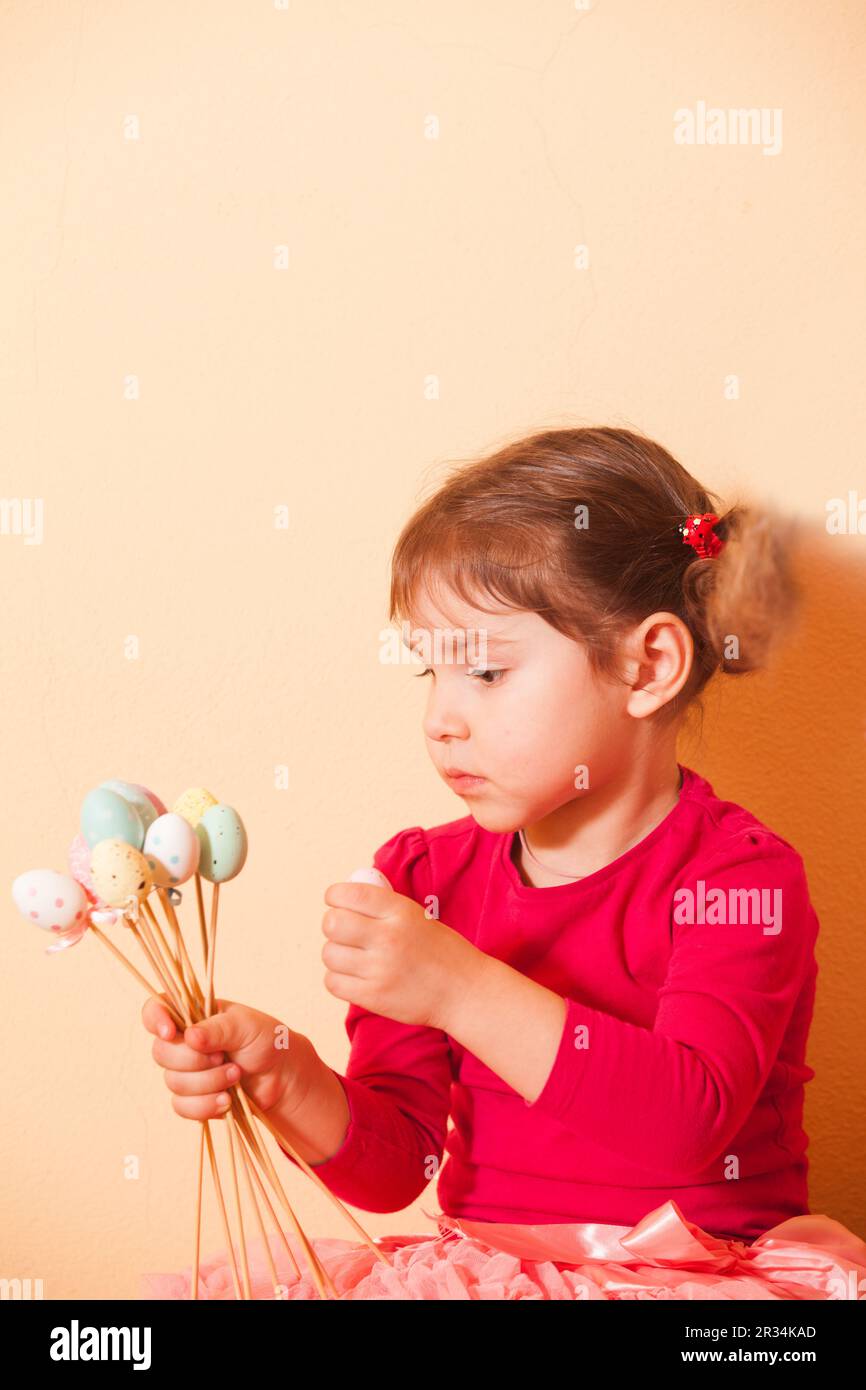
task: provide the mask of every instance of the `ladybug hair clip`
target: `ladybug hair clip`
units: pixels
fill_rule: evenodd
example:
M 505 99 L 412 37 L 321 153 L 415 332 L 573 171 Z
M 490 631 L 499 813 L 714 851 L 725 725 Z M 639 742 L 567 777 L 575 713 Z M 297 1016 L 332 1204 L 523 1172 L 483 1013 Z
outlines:
M 683 543 L 692 546 L 699 558 L 712 558 L 717 556 L 723 548 L 725 543 L 713 529 L 719 518 L 716 514 L 709 512 L 698 516 L 690 516 L 678 529 L 682 535 Z

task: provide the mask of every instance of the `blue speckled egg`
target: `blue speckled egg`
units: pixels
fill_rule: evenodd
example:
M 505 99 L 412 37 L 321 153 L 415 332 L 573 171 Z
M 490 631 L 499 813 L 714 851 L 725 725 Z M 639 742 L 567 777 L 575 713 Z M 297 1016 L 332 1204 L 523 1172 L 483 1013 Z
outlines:
M 91 849 L 105 839 L 118 839 L 140 850 L 144 840 L 144 826 L 137 809 L 116 792 L 104 787 L 98 787 L 87 794 L 81 808 L 80 829 Z
M 199 873 L 212 883 L 223 883 L 235 877 L 241 870 L 246 860 L 248 845 L 246 832 L 238 813 L 230 806 L 220 803 L 207 809 L 195 829 L 201 845 Z

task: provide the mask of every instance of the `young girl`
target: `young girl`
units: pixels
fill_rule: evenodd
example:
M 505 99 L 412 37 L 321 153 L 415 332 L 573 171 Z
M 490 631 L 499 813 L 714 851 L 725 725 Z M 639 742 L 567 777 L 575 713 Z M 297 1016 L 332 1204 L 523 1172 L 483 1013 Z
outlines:
M 542 432 L 455 472 L 406 524 L 393 557 L 390 619 L 401 619 L 429 684 L 423 731 L 432 763 L 469 812 L 435 828 L 404 828 L 375 851 L 374 862 L 392 887 L 336 882 L 325 891 L 324 987 L 346 1003 L 351 1052 L 344 1076 L 329 1068 L 308 1038 L 292 1031 L 288 1050 L 274 1048 L 276 1020 L 242 1004 L 220 1001 L 218 1014 L 178 1038 L 165 1008 L 151 999 L 143 1012 L 178 1113 L 196 1121 L 225 1113 L 225 1087 L 239 1082 L 338 1197 L 366 1211 L 399 1212 L 437 1180 L 439 1234 L 393 1238 L 396 1284 L 361 1242 L 317 1241 L 338 1287 L 356 1297 L 690 1297 L 696 1284 L 741 1285 L 766 1297 L 826 1296 L 844 1244 L 866 1263 L 866 1247 L 836 1222 L 809 1214 L 803 1086 L 815 1075 L 804 1059 L 815 997 L 817 924 L 801 856 L 786 841 L 677 760 L 677 738 L 685 713 L 716 671 L 738 676 L 763 664 L 773 639 L 793 616 L 798 595 L 789 560 L 790 528 L 766 512 L 737 507 L 717 517 L 715 499 L 659 445 L 625 430 L 598 428 Z M 305 1280 L 289 1296 L 315 1297 Z

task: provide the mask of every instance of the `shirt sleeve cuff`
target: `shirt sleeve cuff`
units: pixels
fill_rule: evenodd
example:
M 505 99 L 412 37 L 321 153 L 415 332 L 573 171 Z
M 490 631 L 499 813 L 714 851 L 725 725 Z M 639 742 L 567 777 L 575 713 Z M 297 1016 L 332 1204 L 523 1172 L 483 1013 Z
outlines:
M 362 1160 L 367 1150 L 371 1133 L 376 1134 L 372 1116 L 367 1124 L 367 1111 L 370 1099 L 370 1090 L 360 1083 L 335 1072 L 344 1090 L 350 1114 L 349 1124 L 340 1148 L 328 1158 L 317 1163 L 306 1160 L 309 1166 L 329 1185 L 332 1179 L 336 1181 L 351 1173 Z M 279 1147 L 288 1159 L 298 1167 L 298 1163 L 278 1139 Z
M 575 1054 L 577 1040 L 577 1030 L 581 1022 L 581 1006 L 574 999 L 566 998 L 567 1010 L 557 1052 L 550 1072 L 542 1090 L 533 1102 L 523 1101 L 527 1108 L 556 1118 L 568 1109 L 573 1100 L 580 1073 Z

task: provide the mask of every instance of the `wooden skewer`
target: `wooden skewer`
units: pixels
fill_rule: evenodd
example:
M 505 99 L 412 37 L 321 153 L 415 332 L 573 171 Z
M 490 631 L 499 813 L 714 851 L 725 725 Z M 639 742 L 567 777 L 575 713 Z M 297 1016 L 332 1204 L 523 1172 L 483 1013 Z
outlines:
M 347 1218 L 379 1260 L 387 1265 L 391 1264 L 357 1221 L 330 1191 L 320 1178 L 290 1145 L 285 1146 L 303 1169 Z M 219 883 L 214 883 L 213 888 L 210 929 L 208 944 L 208 990 L 209 1014 L 213 1014 L 213 979 L 217 918 L 219 898 Z M 286 1208 L 311 1262 L 318 1261 L 299 1225 L 290 1206 L 286 1203 Z M 264 1114 L 256 1108 L 259 1117 L 271 1128 L 270 1122 L 264 1119 Z M 236 1082 L 237 1093 L 247 1099 Z M 272 1183 L 277 1176 L 271 1164 Z M 327 1279 L 327 1273 L 322 1266 L 321 1273 Z M 276 1188 L 280 1194 L 282 1189 Z M 281 1136 L 277 1135 L 281 1143 Z
M 255 1180 L 260 1198 L 264 1203 L 269 1213 L 299 1281 L 302 1277 L 299 1265 L 280 1221 L 274 1209 L 255 1164 L 259 1162 L 265 1177 L 267 1177 L 263 1163 L 254 1155 L 246 1132 L 243 1125 L 239 1123 L 238 1128 L 242 1142 L 249 1151 L 249 1171 Z M 235 1101 L 235 1110 L 237 1115 L 240 1102 Z
M 152 908 L 146 896 L 141 901 L 142 910 L 147 914 L 150 924 L 159 943 L 163 955 L 170 963 L 171 967 L 176 975 L 179 971 L 180 965 L 177 953 L 169 944 L 163 932 L 161 925 Z
M 315 1283 L 323 1299 L 330 1296 L 325 1287 L 326 1283 L 335 1298 L 338 1296 L 333 1284 L 301 1227 L 290 1204 L 265 1146 L 258 1143 L 251 1121 L 243 1110 L 243 1128 L 252 1145 L 253 1150 L 265 1170 L 278 1197 L 306 1254 Z M 242 1090 L 235 1091 L 242 1108 L 247 1098 Z M 239 1124 L 242 1119 L 238 1113 Z
M 198 1300 L 200 1248 L 201 1218 L 202 1186 L 204 1146 L 205 1137 L 204 1122 L 200 1125 L 198 1158 L 197 1193 L 195 1233 L 195 1247 L 192 1282 L 191 1299 Z
M 227 1214 L 215 1156 L 212 1138 L 210 1133 L 209 1122 L 205 1120 L 201 1122 L 203 1126 L 206 1140 L 213 1178 L 220 1208 L 229 1257 L 231 1262 L 236 1298 L 241 1300 L 241 1294 L 237 1266 Z
M 234 1118 L 230 1111 L 225 1117 L 229 1123 L 229 1146 L 239 1233 L 244 1283 L 244 1298 L 251 1299 L 251 1292 L 248 1259 L 238 1181 L 234 1141 L 237 1137 L 234 1127 Z M 186 1000 L 185 1016 L 187 1025 L 199 1021 L 199 1011 L 193 991 L 201 998 L 201 990 L 190 962 L 192 977 L 192 991 L 188 988 L 181 961 L 182 955 L 180 948 L 177 957 L 173 957 L 166 946 L 166 953 L 171 957 L 175 972 L 175 983 L 183 990 Z M 200 1242 L 200 1209 L 201 1187 L 199 1182 L 197 1197 L 196 1257 Z M 149 904 L 145 901 L 143 905 L 148 918 L 159 932 L 159 924 Z M 246 1169 L 248 1161 L 245 1153 L 241 1148 L 240 1155 Z M 216 924 L 214 911 L 214 931 Z M 210 986 L 212 992 L 212 980 Z
M 302 1279 L 301 1271 L 285 1233 L 261 1179 L 256 1165 L 257 1161 L 251 1150 L 246 1134 L 239 1124 L 238 1129 L 243 1146 L 248 1153 L 248 1169 L 254 1180 L 261 1200 L 266 1207 L 297 1276 L 298 1280 Z
M 279 1144 L 283 1146 L 307 1174 L 331 1201 L 337 1210 L 349 1221 L 365 1243 L 381 1262 L 389 1266 L 391 1263 L 352 1214 L 329 1188 L 315 1171 L 273 1125 L 266 1113 L 262 1111 L 251 1098 L 247 1097 L 248 1103 L 259 1120 L 267 1127 Z
M 215 1154 L 207 1121 L 201 1121 L 196 1223 L 196 1235 L 193 1278 L 191 1298 L 198 1299 L 203 1159 L 203 1146 L 206 1138 L 213 1179 L 221 1211 L 237 1297 L 241 1297 L 236 1263 Z M 181 1032 L 195 1019 L 198 1009 L 192 1008 L 187 1012 L 180 1004 L 176 994 L 147 944 L 144 934 L 139 932 L 133 922 L 126 918 L 127 923 L 149 962 L 174 1002 L 162 1001 Z M 158 991 L 91 920 L 90 928 L 116 958 L 151 997 L 157 997 Z M 251 1162 L 241 1146 L 248 1183 Z M 265 1242 L 277 1285 L 276 1274 L 269 1248 Z M 193 971 L 193 980 L 200 996 L 201 991 Z M 246 1281 L 249 1289 L 249 1273 L 246 1269 Z M 243 1252 L 245 1265 L 247 1257 L 244 1243 Z M 235 1172 L 235 1186 L 237 1195 L 237 1181 Z M 289 1256 L 294 1260 L 289 1245 Z M 234 1167 L 234 1151 L 231 1159 Z M 241 1221 L 242 1242 L 243 1230 Z
M 188 954 L 185 943 L 175 910 L 167 891 L 159 888 L 158 894 L 164 910 L 174 933 L 179 953 L 191 984 L 191 989 L 202 1009 L 204 1005 L 204 997 L 198 982 L 192 962 Z
M 161 924 L 149 901 L 145 897 L 142 901 L 142 909 L 146 914 L 164 960 L 169 963 L 174 976 L 186 986 L 186 981 L 182 969 L 177 949 L 171 945 L 167 940 Z
M 230 1124 L 229 1139 L 244 1269 L 244 1286 L 247 1299 L 251 1296 L 248 1264 L 235 1157 L 235 1141 L 243 1160 L 246 1181 L 271 1267 L 275 1293 L 279 1282 L 252 1185 L 254 1177 L 299 1277 L 297 1263 L 252 1160 L 256 1155 L 288 1215 L 307 1256 L 320 1297 L 339 1296 L 327 1272 L 304 1233 L 285 1194 L 266 1148 L 258 1142 L 251 1113 L 248 1117 L 243 1107 L 248 1102 L 271 1131 L 349 1220 L 380 1261 L 390 1263 L 359 1224 L 295 1150 L 276 1132 L 264 1115 L 236 1082 L 230 1093 L 241 1129 L 240 1133 L 232 1109 L 225 1115 Z M 176 1007 L 169 1007 L 181 1029 L 198 1019 L 202 994 L 171 904 L 161 900 L 178 936 L 178 956 L 171 953 L 149 903 L 142 903 L 146 916 L 158 933 L 186 999 L 185 1009 L 147 921 L 139 919 L 140 933 L 130 921 L 135 936 Z M 236 1260 L 208 1121 L 202 1121 L 201 1137 L 206 1141 L 232 1266 L 236 1297 L 241 1298 Z M 219 884 L 213 885 L 210 939 L 204 938 L 207 952 L 209 1014 L 213 1014 L 213 980 Z M 201 1214 L 201 1183 L 203 1164 L 203 1146 L 200 1142 L 195 1249 L 192 1298 L 198 1298 Z M 90 926 L 151 995 L 156 993 L 149 983 L 96 927 Z M 204 921 L 199 875 L 195 876 L 202 928 Z M 189 966 L 192 989 L 187 986 L 182 960 Z
M 145 900 L 142 905 L 149 926 L 148 931 L 148 938 L 155 950 L 160 949 L 160 958 L 167 973 L 171 971 L 171 979 L 180 1000 L 185 1003 L 187 1012 L 190 1016 L 193 1008 L 193 997 L 187 983 L 179 960 L 168 946 L 158 920 L 149 903 Z
M 213 1016 L 214 1010 L 214 975 L 217 917 L 218 913 L 220 884 L 216 881 L 213 885 L 211 904 L 210 930 L 207 940 L 207 967 L 208 971 L 207 994 L 207 1017 Z M 246 1297 L 251 1298 L 249 1279 L 248 1260 L 236 1167 L 234 1141 L 236 1137 L 234 1117 L 230 1108 L 225 1117 L 229 1126 L 229 1139 L 235 1191 Z M 246 1155 L 238 1145 L 245 1164 L 247 1162 Z
M 268 1237 L 251 1178 L 251 1158 L 247 1155 L 245 1138 L 237 1128 L 236 1135 L 246 1160 L 243 1169 L 247 1185 L 248 1197 L 256 1218 L 267 1259 L 270 1267 L 275 1299 L 280 1299 L 280 1284 Z
M 274 1128 L 263 1112 L 250 1099 L 249 1104 L 253 1106 L 259 1118 L 268 1128 L 296 1161 L 354 1228 L 379 1261 L 389 1266 L 390 1262 L 357 1220 L 331 1191 L 319 1176 L 293 1147 Z M 211 939 L 214 948 L 208 950 L 208 980 L 209 1014 L 213 1014 L 213 971 L 218 904 L 218 894 L 219 884 L 213 884 L 213 890 L 211 924 Z M 200 876 L 196 875 L 199 897 L 201 901 Z M 201 923 L 204 920 L 202 907 Z M 234 1083 L 238 1088 L 240 1083 Z
M 138 926 L 146 937 L 155 957 L 159 960 L 164 977 L 169 980 L 179 1003 L 184 1004 L 188 1014 L 191 1003 L 189 992 L 180 974 L 179 964 L 167 944 L 151 907 L 145 900 L 142 904 L 142 914 L 139 918 Z
M 219 901 L 219 883 L 214 883 L 212 892 L 210 926 L 208 940 L 208 971 L 207 994 L 207 1005 L 208 1017 L 214 1013 L 214 990 L 213 986 L 214 974 L 217 917 Z
M 170 1003 L 170 1007 L 174 1017 L 179 1020 L 180 1030 L 184 1028 L 184 1012 L 182 1003 L 163 970 L 160 961 L 156 958 L 143 934 L 139 931 L 137 923 L 128 917 L 123 917 L 124 924 L 130 931 L 144 955 L 147 962 L 159 981 L 163 991 L 167 992 Z M 151 991 L 159 997 L 159 988 Z
M 96 936 L 130 973 L 149 995 L 157 996 L 158 990 L 137 969 L 101 929 L 91 922 L 89 930 L 93 932 Z M 167 1004 L 168 1011 L 172 1014 L 175 1024 L 182 1029 L 184 1025 L 180 1015 L 172 1004 Z
M 347 1219 L 379 1261 L 387 1266 L 391 1263 L 353 1215 L 346 1208 L 290 1143 L 283 1138 L 252 1099 L 244 1096 L 259 1118 L 308 1175 L 325 1194 L 339 1212 Z M 211 918 L 212 938 L 215 944 L 216 918 L 218 907 L 218 892 L 219 884 L 215 884 Z M 209 973 L 208 990 L 212 996 L 212 976 L 213 952 L 209 952 Z M 239 1081 L 233 1089 L 240 1089 Z M 211 1014 L 214 1009 L 211 1003 Z
M 155 942 L 153 951 L 146 935 L 144 918 L 140 918 L 138 924 L 127 918 L 129 927 L 166 992 L 182 1018 L 185 1012 L 183 1004 L 173 984 L 164 971 L 162 964 L 155 951 Z M 181 1029 L 187 1025 L 181 1023 Z
M 227 1114 L 229 1146 L 238 1228 L 239 1228 L 244 1289 L 245 1300 L 251 1300 L 252 1296 L 247 1252 L 243 1220 L 243 1216 L 238 1179 L 236 1149 L 236 1130 L 234 1117 L 229 1109 Z
M 207 972 L 208 964 L 208 947 L 207 932 L 205 920 L 205 914 L 200 874 L 197 871 L 194 877 L 202 945 L 203 957 L 203 968 Z

